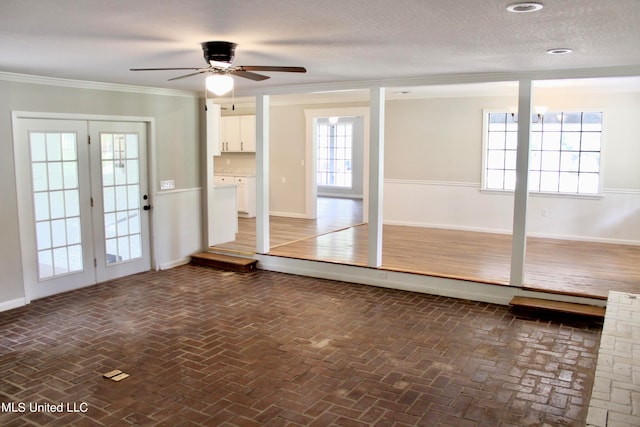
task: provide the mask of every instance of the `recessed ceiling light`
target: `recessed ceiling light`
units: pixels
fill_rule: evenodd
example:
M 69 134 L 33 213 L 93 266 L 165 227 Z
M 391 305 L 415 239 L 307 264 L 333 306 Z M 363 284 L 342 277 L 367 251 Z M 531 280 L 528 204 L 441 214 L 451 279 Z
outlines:
M 515 3 L 506 7 L 507 11 L 517 13 L 522 13 L 539 11 L 543 8 L 543 4 L 536 2 L 521 2 Z
M 562 55 L 571 53 L 573 50 L 569 48 L 552 48 L 554 49 L 549 49 L 546 51 L 548 54 L 555 55 Z

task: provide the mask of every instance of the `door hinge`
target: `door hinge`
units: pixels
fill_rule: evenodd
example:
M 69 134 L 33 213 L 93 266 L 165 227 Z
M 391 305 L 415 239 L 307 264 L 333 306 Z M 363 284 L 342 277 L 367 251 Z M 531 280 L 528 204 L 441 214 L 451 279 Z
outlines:
M 90 197 L 90 206 L 93 207 L 94 207 L 94 201 L 93 197 Z
M 91 144 L 91 136 L 89 135 L 87 136 L 88 140 L 88 144 Z
M 98 259 L 94 258 L 94 267 L 97 267 L 97 260 Z

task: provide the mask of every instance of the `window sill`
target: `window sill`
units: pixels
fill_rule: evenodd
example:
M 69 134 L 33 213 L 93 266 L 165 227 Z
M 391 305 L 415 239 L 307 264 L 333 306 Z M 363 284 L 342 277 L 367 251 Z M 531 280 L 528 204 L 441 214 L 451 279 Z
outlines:
M 602 193 L 594 194 L 582 194 L 566 193 L 544 192 L 530 191 L 528 196 L 537 197 L 551 197 L 558 198 L 592 200 L 599 200 L 604 197 Z M 490 194 L 513 195 L 515 191 L 511 190 L 485 189 L 480 189 L 480 192 Z

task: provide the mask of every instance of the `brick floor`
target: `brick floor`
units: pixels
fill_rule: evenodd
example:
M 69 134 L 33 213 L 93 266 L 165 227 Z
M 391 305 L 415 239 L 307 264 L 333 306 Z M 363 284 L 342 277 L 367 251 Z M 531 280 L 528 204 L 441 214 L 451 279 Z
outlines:
M 314 426 L 459 426 L 584 425 L 600 341 L 600 328 L 516 316 L 503 306 L 268 272 L 237 274 L 188 265 L 166 271 L 149 272 L 33 302 L 28 306 L 0 314 L 0 426 L 38 425 L 283 426 L 305 425 Z M 70 404 L 87 412 L 30 411 L 29 403 Z M 120 383 L 103 378 L 101 374 L 117 368 L 131 375 Z
M 640 426 L 640 295 L 610 291 L 608 299 L 606 317 L 601 335 L 601 340 L 591 400 L 587 418 L 587 425 L 591 427 L 629 427 Z

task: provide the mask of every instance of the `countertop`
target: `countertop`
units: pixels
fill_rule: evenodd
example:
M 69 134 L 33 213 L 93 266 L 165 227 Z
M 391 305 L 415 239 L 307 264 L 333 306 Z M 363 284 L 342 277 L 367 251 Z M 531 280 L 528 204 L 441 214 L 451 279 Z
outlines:
M 228 168 L 223 168 L 214 171 L 214 176 L 228 176 L 251 177 L 255 177 L 255 169 L 249 168 L 240 168 L 236 169 Z

